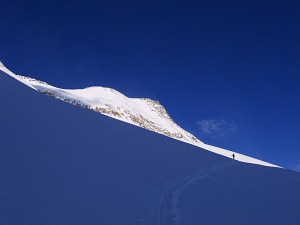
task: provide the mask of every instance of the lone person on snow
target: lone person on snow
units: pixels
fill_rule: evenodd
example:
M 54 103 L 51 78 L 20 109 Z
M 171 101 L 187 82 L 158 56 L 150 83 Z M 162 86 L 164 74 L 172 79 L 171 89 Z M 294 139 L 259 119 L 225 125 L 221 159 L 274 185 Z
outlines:
M 235 154 L 232 154 L 233 159 L 235 159 Z

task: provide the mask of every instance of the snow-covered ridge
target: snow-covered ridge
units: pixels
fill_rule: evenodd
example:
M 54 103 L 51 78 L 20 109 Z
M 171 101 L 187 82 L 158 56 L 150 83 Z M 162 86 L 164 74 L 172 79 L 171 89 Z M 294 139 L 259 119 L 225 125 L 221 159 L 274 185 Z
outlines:
M 74 90 L 57 88 L 46 83 L 32 78 L 18 75 L 16 75 L 10 71 L 1 63 L 0 68 L 2 71 L 12 76 L 25 84 L 38 91 L 67 102 L 92 110 L 137 126 L 180 140 L 187 142 L 201 143 L 196 137 L 184 130 L 175 123 L 168 114 L 164 107 L 157 101 L 145 98 L 129 98 L 117 91 L 111 88 L 101 87 L 90 87 L 82 89 L 76 89 Z
M 213 152 L 219 154 L 229 157 L 234 153 L 237 160 L 245 162 L 269 166 L 275 166 L 275 165 L 259 160 L 227 150 L 204 144 L 194 136 L 177 125 L 171 118 L 163 106 L 157 101 L 146 98 L 129 98 L 117 91 L 111 88 L 101 87 L 90 87 L 82 89 L 65 89 L 57 88 L 46 83 L 32 78 L 14 74 L 9 70 L 0 62 L 0 70 L 11 76 L 30 87 L 40 92 L 72 104 L 95 111 L 100 113 L 125 122 L 150 130 L 167 136 L 205 149 Z

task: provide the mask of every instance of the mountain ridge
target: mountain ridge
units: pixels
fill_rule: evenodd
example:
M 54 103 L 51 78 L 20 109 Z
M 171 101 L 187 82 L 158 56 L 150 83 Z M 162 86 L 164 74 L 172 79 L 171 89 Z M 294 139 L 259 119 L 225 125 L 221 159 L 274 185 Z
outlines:
M 45 82 L 28 77 L 15 74 L 5 67 L 1 61 L 0 63 L 0 70 L 13 77 L 28 86 L 38 91 L 50 96 L 61 100 L 111 117 L 149 130 L 196 146 L 209 151 L 231 158 L 233 153 L 236 155 L 236 159 L 243 162 L 258 164 L 266 166 L 277 167 L 278 166 L 247 156 L 240 154 L 236 152 L 208 145 L 199 140 L 193 135 L 183 129 L 174 122 L 165 109 L 159 102 L 148 98 L 129 98 L 115 89 L 97 86 L 87 87 L 83 89 L 64 89 L 55 87 L 50 85 Z
M 164 107 L 157 101 L 147 98 L 129 98 L 120 92 L 112 88 L 97 86 L 87 87 L 83 89 L 65 89 L 57 88 L 48 84 L 45 82 L 37 80 L 33 78 L 19 75 L 16 75 L 10 71 L 1 63 L 0 68 L 5 72 L 9 72 L 9 74 L 29 86 L 40 92 L 75 105 L 83 107 L 129 123 L 170 137 L 188 142 L 200 142 L 195 136 L 184 130 L 176 124 L 168 114 Z

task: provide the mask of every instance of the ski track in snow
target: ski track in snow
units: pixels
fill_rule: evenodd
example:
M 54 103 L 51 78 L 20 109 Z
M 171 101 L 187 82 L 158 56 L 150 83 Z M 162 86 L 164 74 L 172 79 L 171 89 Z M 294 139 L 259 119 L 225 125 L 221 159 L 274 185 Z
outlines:
M 165 187 L 160 201 L 159 210 L 159 225 L 180 225 L 180 213 L 177 208 L 178 202 L 179 204 L 179 199 L 181 194 L 187 186 L 197 181 L 207 178 L 212 174 L 222 170 L 223 169 L 231 166 L 237 163 L 236 161 L 233 162 L 220 164 L 206 170 L 198 172 L 189 176 L 184 177 L 169 186 Z

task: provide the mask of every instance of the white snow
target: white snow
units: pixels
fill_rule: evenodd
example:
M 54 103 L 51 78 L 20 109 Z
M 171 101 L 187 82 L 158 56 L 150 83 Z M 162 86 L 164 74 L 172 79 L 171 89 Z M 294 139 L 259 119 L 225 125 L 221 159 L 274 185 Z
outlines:
M 91 87 L 83 89 L 63 89 L 55 87 L 34 79 L 14 74 L 9 70 L 0 62 L 0 70 L 13 77 L 19 81 L 36 90 L 45 93 L 61 100 L 93 110 L 122 121 L 162 134 L 199 147 L 218 154 L 228 157 L 232 157 L 233 152 L 235 154 L 236 160 L 244 162 L 274 167 L 278 167 L 278 166 L 244 155 L 231 151 L 205 144 L 196 138 L 191 134 L 180 127 L 170 118 L 163 106 L 160 105 L 159 102 L 144 98 L 129 98 L 114 89 L 102 87 Z

